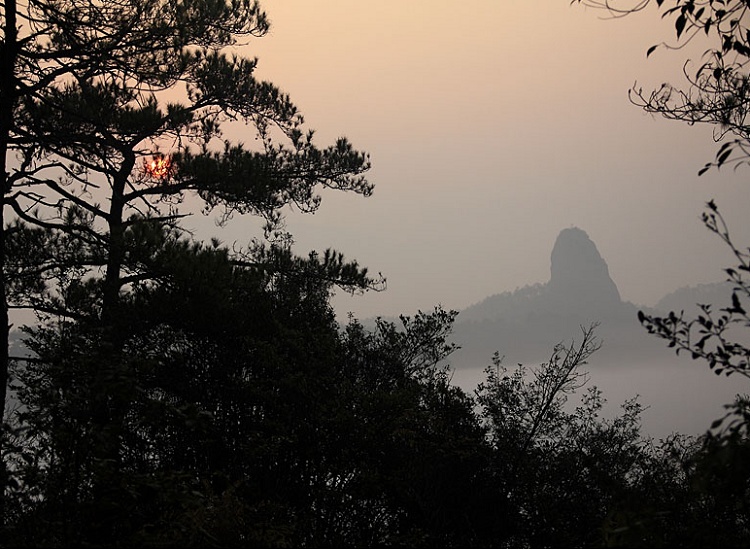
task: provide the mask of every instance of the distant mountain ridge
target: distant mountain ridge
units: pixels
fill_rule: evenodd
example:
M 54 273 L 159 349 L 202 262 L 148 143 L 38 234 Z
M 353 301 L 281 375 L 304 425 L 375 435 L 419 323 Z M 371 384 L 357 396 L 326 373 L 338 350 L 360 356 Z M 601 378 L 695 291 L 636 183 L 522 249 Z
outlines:
M 687 354 L 676 355 L 664 340 L 649 334 L 638 322 L 637 313 L 640 308 L 647 313 L 666 316 L 671 309 L 679 313 L 684 310 L 686 318 L 692 318 L 697 310 L 695 303 L 710 303 L 714 313 L 731 302 L 732 283 L 703 284 L 679 289 L 667 295 L 652 308 L 638 307 L 622 300 L 605 262 L 593 242 L 583 230 L 573 228 L 562 231 L 555 242 L 550 263 L 550 280 L 489 297 L 461 311 L 454 327 L 453 341 L 462 347 L 448 358 L 454 383 L 470 392 L 487 379 L 482 369 L 490 364 L 496 350 L 503 359 L 503 365 L 512 368 L 518 363 L 532 366 L 548 360 L 555 344 L 581 340 L 580 325 L 588 326 L 593 322 L 600 322 L 596 334 L 604 343 L 583 369 L 592 384 L 600 388 L 607 401 L 602 414 L 610 417 L 618 412 L 618 404 L 637 396 L 646 407 L 641 418 L 644 432 L 660 439 L 676 432 L 700 434 L 717 418 L 725 414 L 723 404 L 732 401 L 737 392 L 747 391 L 747 387 L 738 380 L 715 375 L 704 361 L 694 360 Z
M 649 313 L 667 312 L 671 309 L 686 309 L 691 299 L 713 301 L 727 288 L 721 285 L 705 285 L 696 289 L 681 289 L 661 300 L 656 308 L 640 308 L 629 302 L 624 302 L 604 260 L 586 231 L 573 227 L 561 231 L 556 240 L 550 258 L 550 281 L 529 285 L 513 291 L 494 295 L 468 307 L 459 313 L 454 334 L 455 340 L 462 348 L 451 362 L 457 367 L 487 365 L 494 352 L 498 351 L 512 362 L 542 361 L 547 358 L 552 347 L 557 343 L 581 339 L 580 327 L 598 323 L 597 333 L 605 344 L 597 356 L 607 362 L 626 352 L 634 360 L 664 346 L 663 342 L 647 334 L 636 318 L 638 310 L 644 309 Z
M 663 312 L 674 311 L 678 313 L 684 310 L 686 314 L 692 316 L 698 313 L 699 309 L 697 304 L 711 304 L 714 311 L 731 305 L 731 297 L 733 286 L 731 282 L 718 282 L 682 287 L 663 297 L 653 308 Z
M 578 228 L 570 228 L 562 231 L 557 238 L 551 254 L 550 281 L 544 285 L 540 283 L 524 287 L 511 293 L 507 292 L 492 296 L 462 311 L 460 317 L 461 321 L 478 320 L 489 320 L 507 318 L 513 309 L 516 314 L 536 312 L 554 315 L 562 313 L 579 317 L 596 317 L 602 314 L 609 314 L 622 303 L 618 289 L 609 274 L 608 266 L 585 231 Z

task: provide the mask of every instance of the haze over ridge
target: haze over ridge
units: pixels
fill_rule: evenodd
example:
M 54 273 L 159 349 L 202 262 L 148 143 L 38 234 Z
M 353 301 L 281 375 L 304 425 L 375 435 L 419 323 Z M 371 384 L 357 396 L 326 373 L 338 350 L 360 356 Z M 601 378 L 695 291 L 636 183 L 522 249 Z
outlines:
M 598 385 L 610 403 L 608 409 L 611 414 L 624 400 L 640 395 L 640 402 L 649 408 L 644 414 L 644 429 L 653 435 L 663 437 L 674 431 L 698 433 L 706 429 L 712 420 L 721 416 L 723 404 L 730 401 L 738 389 L 733 381 L 715 376 L 703 362 L 691 360 L 684 355 L 678 357 L 666 342 L 647 333 L 637 320 L 637 311 L 644 308 L 622 300 L 605 260 L 587 233 L 576 227 L 562 230 L 555 243 L 550 258 L 550 278 L 548 282 L 529 285 L 510 292 L 493 295 L 460 311 L 452 339 L 462 347 L 450 359 L 455 383 L 470 391 L 483 379 L 482 369 L 490 365 L 493 354 L 497 351 L 507 367 L 519 363 L 534 365 L 548 360 L 555 343 L 570 344 L 581 339 L 581 328 L 598 322 L 596 333 L 602 342 L 602 348 L 594 354 L 586 368 L 594 384 Z M 694 303 L 718 300 L 732 287 L 723 282 L 679 289 L 664 297 L 658 304 L 678 311 L 695 309 Z M 650 312 L 665 314 L 669 311 L 645 308 Z

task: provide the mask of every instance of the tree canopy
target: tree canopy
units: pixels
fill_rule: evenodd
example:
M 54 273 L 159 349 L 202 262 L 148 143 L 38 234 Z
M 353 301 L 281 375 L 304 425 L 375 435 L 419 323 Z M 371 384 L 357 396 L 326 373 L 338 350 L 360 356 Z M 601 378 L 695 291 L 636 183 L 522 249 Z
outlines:
M 100 323 L 111 346 L 120 348 L 126 338 L 118 333 L 119 304 L 131 285 L 164 276 L 157 235 L 178 228 L 183 198 L 190 192 L 203 199 L 207 209 L 223 207 L 225 217 L 237 212 L 264 216 L 269 234 L 283 231 L 281 209 L 290 203 L 312 212 L 321 203 L 315 187 L 322 186 L 369 195 L 373 187 L 362 174 L 370 167 L 367 155 L 354 149 L 344 137 L 324 149 L 318 148 L 295 105 L 276 85 L 253 77 L 257 61 L 228 51 L 243 40 L 264 35 L 269 21 L 256 1 L 119 1 L 115 2 L 11 0 L 3 2 L 0 47 L 0 143 L 3 205 L 0 227 L 0 325 L 3 329 L 0 364 L 4 411 L 8 373 L 9 308 L 29 308 L 41 313 Z M 315 255 L 302 269 L 314 268 L 345 285 L 364 288 L 377 282 L 332 250 L 320 261 Z M 224 123 L 242 121 L 253 148 L 221 138 Z M 289 255 L 281 244 L 265 254 L 255 254 L 256 261 Z
M 659 48 L 678 49 L 700 37 L 708 46 L 700 59 L 686 60 L 683 69 L 685 83 L 681 85 L 665 83 L 650 92 L 636 87 L 630 91 L 631 100 L 648 112 L 690 124 L 705 123 L 713 126 L 715 140 L 722 143 L 713 162 L 708 163 L 698 172 L 703 173 L 713 166 L 748 164 L 750 157 L 750 125 L 748 120 L 749 84 L 748 63 L 750 59 L 750 8 L 745 0 L 573 0 L 571 2 L 602 10 L 613 17 L 620 17 L 654 8 L 665 18 L 673 22 L 675 35 L 646 49 L 647 57 Z

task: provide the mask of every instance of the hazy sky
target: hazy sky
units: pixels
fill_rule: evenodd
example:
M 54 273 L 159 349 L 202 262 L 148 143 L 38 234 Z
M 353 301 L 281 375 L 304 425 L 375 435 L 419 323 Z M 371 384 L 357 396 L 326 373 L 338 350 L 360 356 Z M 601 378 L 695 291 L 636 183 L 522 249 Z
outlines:
M 408 0 L 381 0 L 367 3 L 326 0 L 263 0 L 273 25 L 269 35 L 246 46 L 242 52 L 259 57 L 258 76 L 272 81 L 292 96 L 323 146 L 342 134 L 371 154 L 375 192 L 371 198 L 325 192 L 321 210 L 313 216 L 292 212 L 286 217 L 299 253 L 333 247 L 388 278 L 388 290 L 359 297 L 337 296 L 334 302 L 340 314 L 352 311 L 361 318 L 426 310 L 441 302 L 447 308 L 463 308 L 487 296 L 549 278 L 549 255 L 558 232 L 573 225 L 586 230 L 606 261 L 623 299 L 647 305 L 680 286 L 723 279 L 721 269 L 730 258 L 699 221 L 704 202 L 715 198 L 742 244 L 750 243 L 750 227 L 745 223 L 749 189 L 746 171 L 712 171 L 699 178 L 696 173 L 715 153 L 711 127 L 694 127 L 649 116 L 628 102 L 627 90 L 636 82 L 648 89 L 666 80 L 678 83 L 686 52 L 658 51 L 646 60 L 647 47 L 672 37 L 674 30 L 652 13 L 614 21 L 563 0 Z M 237 219 L 221 235 L 224 241 L 244 243 L 257 234 L 257 224 Z

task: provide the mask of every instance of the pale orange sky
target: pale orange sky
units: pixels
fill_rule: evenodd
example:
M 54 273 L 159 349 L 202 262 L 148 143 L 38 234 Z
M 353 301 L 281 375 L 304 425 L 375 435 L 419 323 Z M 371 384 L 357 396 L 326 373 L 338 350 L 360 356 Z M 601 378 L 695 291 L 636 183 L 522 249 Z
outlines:
M 672 29 L 650 13 L 618 21 L 601 21 L 597 12 L 570 5 L 568 0 L 466 0 L 460 3 L 437 0 L 368 2 L 267 0 L 263 3 L 273 23 L 269 36 L 251 42 L 242 52 L 260 57 L 258 76 L 273 81 L 293 97 L 323 146 L 342 134 L 372 155 L 375 194 L 370 198 L 325 192 L 322 208 L 313 217 L 290 212 L 287 221 L 300 253 L 331 246 L 388 277 L 388 291 L 359 297 L 338 296 L 334 301 L 340 314 L 353 311 L 361 318 L 427 310 L 440 303 L 450 308 L 463 308 L 492 294 L 548 279 L 550 250 L 559 231 L 574 224 L 587 232 L 599 248 L 624 299 L 648 305 L 681 285 L 719 280 L 728 257 L 699 221 L 702 204 L 714 197 L 739 237 L 750 244 L 750 233 L 745 214 L 748 197 L 747 171 L 712 171 L 698 179 L 697 172 L 715 153 L 710 127 L 697 128 L 653 118 L 628 103 L 627 90 L 637 80 L 646 87 L 678 78 L 685 52 L 658 51 L 646 60 L 646 48 L 671 36 Z M 244 243 L 257 234 L 257 224 L 239 218 L 220 234 L 224 241 Z

